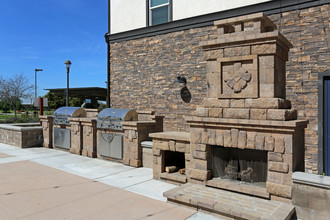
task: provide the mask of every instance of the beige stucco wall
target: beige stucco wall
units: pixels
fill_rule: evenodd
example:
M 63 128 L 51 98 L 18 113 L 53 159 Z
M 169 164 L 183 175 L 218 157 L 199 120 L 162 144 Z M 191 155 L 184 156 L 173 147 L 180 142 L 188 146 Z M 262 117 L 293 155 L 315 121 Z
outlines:
M 146 0 L 111 0 L 111 7 L 110 5 L 111 11 L 111 34 L 122 32 L 135 29 L 141 28 L 146 26 Z
M 147 26 L 147 0 L 111 0 L 111 6 L 110 4 L 111 14 L 110 22 L 111 24 L 111 34 L 113 34 L 127 31 L 145 27 Z M 220 11 L 223 11 L 235 8 L 242 7 L 259 3 L 266 2 L 272 0 L 233 0 L 229 1 L 211 0 L 173 0 L 173 21 L 206 14 L 213 13 Z
M 216 12 L 221 11 L 223 11 L 235 8 L 242 7 L 259 3 L 270 1 L 271 0 L 233 0 L 229 1 L 211 0 L 173 0 L 173 20 L 178 20 L 187 18 Z

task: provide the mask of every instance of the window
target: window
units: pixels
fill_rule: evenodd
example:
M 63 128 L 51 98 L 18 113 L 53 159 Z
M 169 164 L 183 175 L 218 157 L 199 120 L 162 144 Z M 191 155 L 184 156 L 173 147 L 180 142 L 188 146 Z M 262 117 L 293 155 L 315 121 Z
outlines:
M 149 0 L 149 25 L 155 25 L 165 23 L 171 20 L 171 16 L 170 9 L 171 11 L 170 4 L 170 0 Z

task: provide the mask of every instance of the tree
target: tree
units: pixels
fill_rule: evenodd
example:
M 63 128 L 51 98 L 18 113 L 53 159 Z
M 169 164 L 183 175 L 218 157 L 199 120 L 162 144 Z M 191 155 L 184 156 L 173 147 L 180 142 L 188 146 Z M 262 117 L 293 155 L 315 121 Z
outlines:
M 10 109 L 10 104 L 6 102 L 2 101 L 0 103 L 0 111 L 1 109 L 4 113 L 8 113 Z
M 48 107 L 51 109 L 56 109 L 58 108 L 66 105 L 66 97 L 64 96 L 58 96 L 53 93 L 49 92 L 45 95 L 45 98 L 48 98 Z M 69 106 L 77 107 L 81 106 L 84 102 L 85 101 L 81 98 L 69 97 Z
M 84 103 L 84 99 L 83 98 L 69 97 L 69 105 L 73 107 L 79 107 Z
M 65 97 L 60 96 L 56 96 L 54 93 L 48 92 L 44 97 L 48 99 L 48 108 L 52 109 L 56 109 L 60 107 L 65 106 L 66 102 Z
M 29 84 L 28 78 L 23 74 L 22 73 L 20 74 L 16 74 L 13 76 L 6 79 L 1 78 L 0 76 L 0 101 L 4 102 L 8 102 L 12 107 L 13 108 L 15 113 L 15 118 L 17 115 L 16 111 L 17 109 L 17 101 L 22 99 L 31 97 L 32 91 L 34 87 L 33 85 Z

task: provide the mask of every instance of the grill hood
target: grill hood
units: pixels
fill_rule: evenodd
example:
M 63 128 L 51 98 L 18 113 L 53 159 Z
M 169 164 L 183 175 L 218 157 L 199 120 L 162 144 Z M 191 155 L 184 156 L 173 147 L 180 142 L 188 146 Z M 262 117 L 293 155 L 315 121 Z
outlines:
M 86 117 L 86 112 L 84 108 L 78 107 L 59 107 L 54 113 L 54 117 Z
M 123 109 L 111 108 L 107 108 L 103 110 L 98 114 L 98 120 L 107 120 L 126 121 L 136 121 L 138 120 L 138 116 L 136 110 L 134 109 Z

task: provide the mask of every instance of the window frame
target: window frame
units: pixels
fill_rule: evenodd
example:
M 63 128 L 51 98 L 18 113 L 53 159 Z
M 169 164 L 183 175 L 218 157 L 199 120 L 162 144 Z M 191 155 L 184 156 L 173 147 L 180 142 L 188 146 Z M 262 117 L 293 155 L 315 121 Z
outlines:
M 163 7 L 168 6 L 168 21 L 163 23 L 167 23 L 171 21 L 172 21 L 173 14 L 172 13 L 172 0 L 168 0 L 168 3 L 163 4 L 151 7 L 151 0 L 146 0 L 147 4 L 146 13 L 147 11 L 146 19 L 147 17 L 146 21 L 147 27 L 151 26 L 155 26 L 152 23 L 152 10 Z M 161 24 L 163 24 L 162 22 Z

